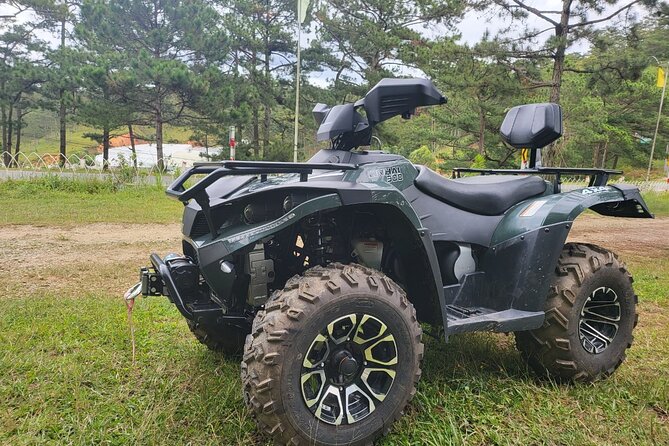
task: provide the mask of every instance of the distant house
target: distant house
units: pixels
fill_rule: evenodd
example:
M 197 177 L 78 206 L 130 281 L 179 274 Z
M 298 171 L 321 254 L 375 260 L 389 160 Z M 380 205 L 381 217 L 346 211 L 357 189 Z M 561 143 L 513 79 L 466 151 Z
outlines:
M 131 147 L 131 142 L 129 133 L 128 133 L 110 138 L 110 147 Z M 149 144 L 149 141 L 141 139 L 135 137 L 135 145 Z M 103 145 L 101 143 L 97 148 L 97 153 L 102 153 L 103 149 Z
M 206 161 L 205 155 L 205 149 L 202 147 L 195 147 L 190 144 L 168 144 L 163 144 L 163 153 L 165 165 L 168 170 L 179 168 L 180 169 L 191 167 L 195 162 L 202 161 Z M 157 152 L 155 144 L 143 142 L 140 144 L 137 139 L 135 145 L 138 167 L 143 168 L 153 168 L 157 163 Z M 120 146 L 111 146 L 109 150 L 109 165 L 113 167 L 120 166 L 123 159 L 128 165 L 132 164 L 132 151 L 129 144 Z M 101 168 L 103 160 L 102 154 L 98 154 L 95 158 L 95 164 Z

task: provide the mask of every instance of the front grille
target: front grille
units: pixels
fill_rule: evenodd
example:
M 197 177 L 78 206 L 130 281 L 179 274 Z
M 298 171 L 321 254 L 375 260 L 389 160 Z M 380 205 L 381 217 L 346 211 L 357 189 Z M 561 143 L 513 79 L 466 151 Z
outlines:
M 194 220 L 190 236 L 192 238 L 196 238 L 207 234 L 210 232 L 208 226 L 206 219 L 203 213 L 201 212 L 197 214 Z

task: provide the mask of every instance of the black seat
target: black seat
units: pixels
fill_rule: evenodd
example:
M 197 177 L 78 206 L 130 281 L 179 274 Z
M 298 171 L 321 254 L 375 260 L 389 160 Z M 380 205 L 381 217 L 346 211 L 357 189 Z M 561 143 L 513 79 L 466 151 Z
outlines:
M 473 213 L 485 215 L 498 215 L 503 213 L 515 204 L 528 198 L 542 194 L 546 188 L 546 182 L 538 176 L 505 176 L 499 175 L 477 176 L 455 179 L 448 179 L 424 166 L 415 166 L 420 171 L 414 183 L 418 189 L 448 204 Z

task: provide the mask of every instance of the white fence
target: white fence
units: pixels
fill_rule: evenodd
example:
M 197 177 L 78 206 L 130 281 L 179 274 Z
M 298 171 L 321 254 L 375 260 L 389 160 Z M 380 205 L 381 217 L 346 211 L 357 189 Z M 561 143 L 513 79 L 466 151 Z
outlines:
M 64 164 L 58 155 L 46 154 L 41 154 L 34 152 L 27 154 L 21 152 L 14 155 L 7 156 L 9 162 L 5 163 L 5 158 L 0 153 L 0 180 L 7 179 L 23 179 L 55 174 L 63 177 L 80 179 L 109 178 L 119 181 L 128 181 L 139 184 L 155 184 L 157 180 L 165 184 L 169 184 L 179 172 L 171 172 L 165 175 L 154 175 L 149 168 L 134 168 L 130 160 L 123 166 L 106 164 L 106 170 L 101 164 L 97 163 L 95 157 L 87 154 L 82 156 L 75 154 L 64 157 Z

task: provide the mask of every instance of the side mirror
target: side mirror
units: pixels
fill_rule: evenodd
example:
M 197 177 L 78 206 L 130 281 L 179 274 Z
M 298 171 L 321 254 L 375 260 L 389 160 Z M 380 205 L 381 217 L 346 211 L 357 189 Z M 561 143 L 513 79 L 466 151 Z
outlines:
M 542 148 L 557 140 L 562 134 L 562 115 L 560 105 L 553 103 L 541 103 L 537 104 L 530 104 L 513 107 L 506 115 L 504 120 L 500 128 L 500 133 L 503 140 L 511 146 L 519 149 L 523 148 L 534 149 Z

